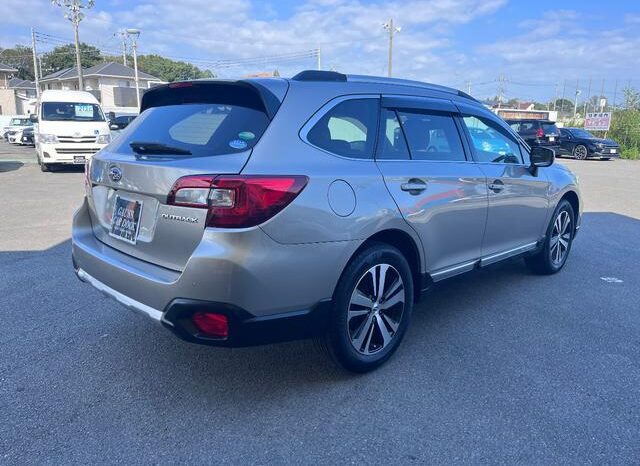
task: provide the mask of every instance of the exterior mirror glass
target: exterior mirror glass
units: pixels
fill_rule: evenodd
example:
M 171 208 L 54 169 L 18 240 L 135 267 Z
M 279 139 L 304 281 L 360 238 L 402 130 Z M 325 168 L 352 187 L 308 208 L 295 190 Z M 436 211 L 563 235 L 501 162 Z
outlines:
M 554 150 L 543 147 L 537 146 L 532 148 L 530 153 L 531 161 L 531 165 L 535 167 L 547 167 L 552 165 L 555 158 L 555 154 Z
M 29 115 L 29 118 L 31 122 L 36 123 L 38 122 L 38 116 L 35 114 L 33 113 Z

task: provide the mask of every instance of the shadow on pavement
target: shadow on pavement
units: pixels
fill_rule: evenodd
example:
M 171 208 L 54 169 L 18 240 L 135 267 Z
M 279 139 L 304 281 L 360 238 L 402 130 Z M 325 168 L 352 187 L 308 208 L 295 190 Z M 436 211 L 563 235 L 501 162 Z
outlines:
M 17 170 L 24 166 L 24 162 L 14 161 L 0 161 L 0 173 L 5 172 L 7 172 Z

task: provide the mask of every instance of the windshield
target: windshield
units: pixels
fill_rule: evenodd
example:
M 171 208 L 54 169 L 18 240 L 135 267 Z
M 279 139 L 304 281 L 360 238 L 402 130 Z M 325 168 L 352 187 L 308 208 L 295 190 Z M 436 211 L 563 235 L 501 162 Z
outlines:
M 592 134 L 587 131 L 580 129 L 572 129 L 571 132 L 575 137 L 589 139 L 595 138 Z
M 145 147 L 145 155 L 166 154 L 170 147 L 174 155 L 186 155 L 193 157 L 237 153 L 251 149 L 257 142 L 268 126 L 270 120 L 263 111 L 238 105 L 207 103 L 172 105 L 153 107 L 146 110 L 129 125 L 115 142 L 115 151 L 122 153 L 142 153 L 134 148 Z
M 10 126 L 28 126 L 32 124 L 29 119 L 23 118 L 12 118 L 10 122 Z
M 105 118 L 98 104 L 84 103 L 56 102 L 44 102 L 42 105 L 42 114 L 41 119 L 47 121 L 105 121 Z

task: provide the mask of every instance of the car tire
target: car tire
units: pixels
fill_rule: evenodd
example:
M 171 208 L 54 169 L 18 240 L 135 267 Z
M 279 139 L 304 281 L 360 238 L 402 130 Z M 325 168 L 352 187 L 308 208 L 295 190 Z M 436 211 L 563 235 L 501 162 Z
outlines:
M 39 156 L 38 157 L 38 163 L 40 167 L 41 172 L 50 172 L 51 170 L 51 168 L 49 164 L 43 163 Z
M 585 160 L 588 156 L 588 150 L 586 146 L 581 144 L 579 144 L 574 147 L 573 154 L 574 158 L 578 159 L 579 160 Z
M 400 344 L 409 324 L 413 308 L 414 286 L 411 270 L 406 258 L 398 249 L 383 243 L 373 243 L 353 258 L 344 271 L 334 293 L 334 305 L 326 333 L 318 341 L 320 347 L 340 366 L 348 371 L 362 373 L 376 369 L 390 358 Z
M 566 199 L 562 199 L 555 210 L 548 228 L 542 248 L 535 254 L 525 258 L 526 264 L 531 271 L 537 274 L 548 275 L 556 273 L 564 267 L 570 252 L 573 239 L 575 235 L 575 214 L 572 206 Z

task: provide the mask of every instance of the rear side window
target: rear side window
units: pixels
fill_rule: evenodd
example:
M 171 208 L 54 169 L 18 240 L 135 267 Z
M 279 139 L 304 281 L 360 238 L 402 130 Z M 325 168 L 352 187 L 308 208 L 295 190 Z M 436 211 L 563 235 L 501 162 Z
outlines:
M 410 159 L 410 156 L 406 141 L 401 128 L 399 118 L 394 110 L 387 109 L 383 109 L 381 121 L 381 132 L 377 158 L 391 160 L 405 160 Z
M 401 110 L 398 114 L 409 148 L 412 160 L 447 161 L 465 161 L 465 156 L 460 137 L 453 119 L 449 114 L 437 112 L 407 111 Z
M 115 142 L 118 146 L 113 150 L 123 153 L 134 153 L 130 143 L 155 143 L 190 152 L 189 157 L 207 156 L 236 153 L 251 149 L 255 145 L 266 129 L 270 121 L 265 112 L 259 109 L 223 103 L 190 103 L 178 105 L 166 105 L 147 109 L 128 126 L 125 131 Z
M 319 148 L 341 156 L 357 158 L 373 158 L 373 151 L 377 126 L 378 104 L 378 99 L 350 99 L 338 104 L 320 118 L 307 134 L 308 142 Z

